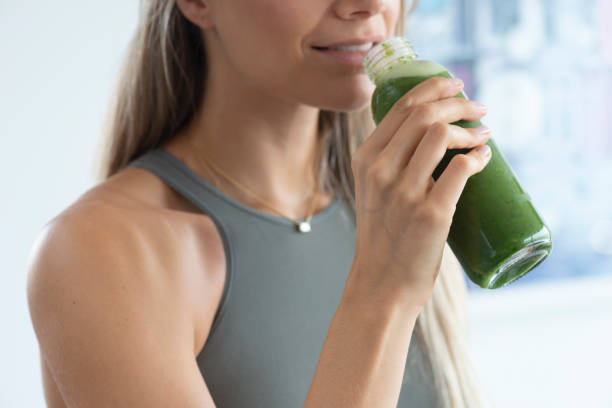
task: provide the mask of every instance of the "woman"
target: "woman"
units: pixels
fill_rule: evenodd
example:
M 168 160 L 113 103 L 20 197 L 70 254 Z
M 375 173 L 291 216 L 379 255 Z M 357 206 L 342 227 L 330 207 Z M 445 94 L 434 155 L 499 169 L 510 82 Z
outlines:
M 480 405 L 466 350 L 465 284 L 455 258 L 445 245 L 456 201 L 468 177 L 483 169 L 489 159 L 476 149 L 455 158 L 435 184 L 430 174 L 447 148 L 483 146 L 489 135 L 448 124 L 459 119 L 477 120 L 486 113 L 478 104 L 452 97 L 462 86 L 441 78 L 427 80 L 404 96 L 374 130 L 368 106 L 373 87 L 359 63 L 363 54 L 336 46 L 361 44 L 364 49 L 402 31 L 404 6 L 399 0 L 265 0 L 150 0 L 141 2 L 141 20 L 120 79 L 110 121 L 101 181 L 46 225 L 36 244 L 29 270 L 28 296 L 31 315 L 40 346 L 45 394 L 49 406 L 210 407 L 427 407 L 431 406 L 476 407 Z

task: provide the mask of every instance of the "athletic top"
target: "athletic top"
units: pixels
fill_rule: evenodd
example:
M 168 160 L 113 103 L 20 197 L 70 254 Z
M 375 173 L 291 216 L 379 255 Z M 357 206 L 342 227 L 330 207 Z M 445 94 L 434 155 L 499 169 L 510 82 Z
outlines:
M 170 152 L 158 148 L 146 153 L 128 164 L 148 170 L 211 217 L 221 236 L 226 258 L 226 283 L 207 341 L 197 357 L 197 363 L 218 408 L 241 408 L 246 407 L 277 408 L 302 407 L 311 384 L 326 335 L 341 298 L 347 276 L 353 262 L 355 243 L 355 217 L 350 205 L 336 196 L 330 205 L 311 217 L 311 232 L 301 233 L 291 220 L 259 211 L 243 204 L 226 195 L 207 182 Z M 398 407 L 438 407 L 430 371 L 420 350 L 418 338 L 413 331 Z

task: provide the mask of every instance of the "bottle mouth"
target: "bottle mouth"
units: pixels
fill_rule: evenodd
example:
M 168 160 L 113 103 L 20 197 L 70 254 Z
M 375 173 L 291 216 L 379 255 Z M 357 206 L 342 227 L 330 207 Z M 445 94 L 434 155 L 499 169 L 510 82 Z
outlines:
M 412 45 L 405 37 L 395 36 L 389 38 L 374 46 L 368 51 L 363 60 L 363 64 L 365 71 L 368 76 L 374 83 L 386 72 L 399 62 L 416 59 L 419 58 Z

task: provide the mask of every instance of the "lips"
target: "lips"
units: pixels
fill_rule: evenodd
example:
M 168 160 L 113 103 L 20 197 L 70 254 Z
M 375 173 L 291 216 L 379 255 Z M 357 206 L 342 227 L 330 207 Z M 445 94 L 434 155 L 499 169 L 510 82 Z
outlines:
M 351 39 L 340 42 L 329 44 L 322 46 L 313 46 L 312 48 L 319 53 L 332 58 L 337 62 L 341 62 L 349 65 L 358 67 L 362 65 L 363 59 L 369 50 L 384 39 L 383 36 L 371 36 L 373 37 Z
M 326 56 L 334 58 L 336 61 L 346 63 L 352 66 L 361 66 L 364 58 L 368 51 L 362 50 L 344 50 L 336 48 L 314 48 L 317 52 Z
M 319 50 L 334 50 L 350 52 L 366 52 L 373 47 L 374 43 L 372 42 L 368 42 L 364 44 L 354 45 L 339 45 L 324 47 L 312 47 Z
M 329 43 L 318 44 L 312 48 L 332 48 L 336 47 L 357 46 L 364 46 L 369 45 L 370 49 L 374 45 L 375 45 L 383 41 L 385 37 L 382 35 L 373 35 L 365 37 L 358 37 L 350 38 L 345 40 Z

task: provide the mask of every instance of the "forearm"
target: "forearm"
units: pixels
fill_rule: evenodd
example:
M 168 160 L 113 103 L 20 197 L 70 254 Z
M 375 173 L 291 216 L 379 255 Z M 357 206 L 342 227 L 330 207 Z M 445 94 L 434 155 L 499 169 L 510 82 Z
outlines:
M 410 304 L 405 297 L 394 296 L 390 291 L 368 289 L 367 285 L 347 285 L 341 301 L 331 323 L 305 403 L 304 408 L 317 407 L 396 407 L 399 397 L 409 345 L 416 319 L 421 308 Z

